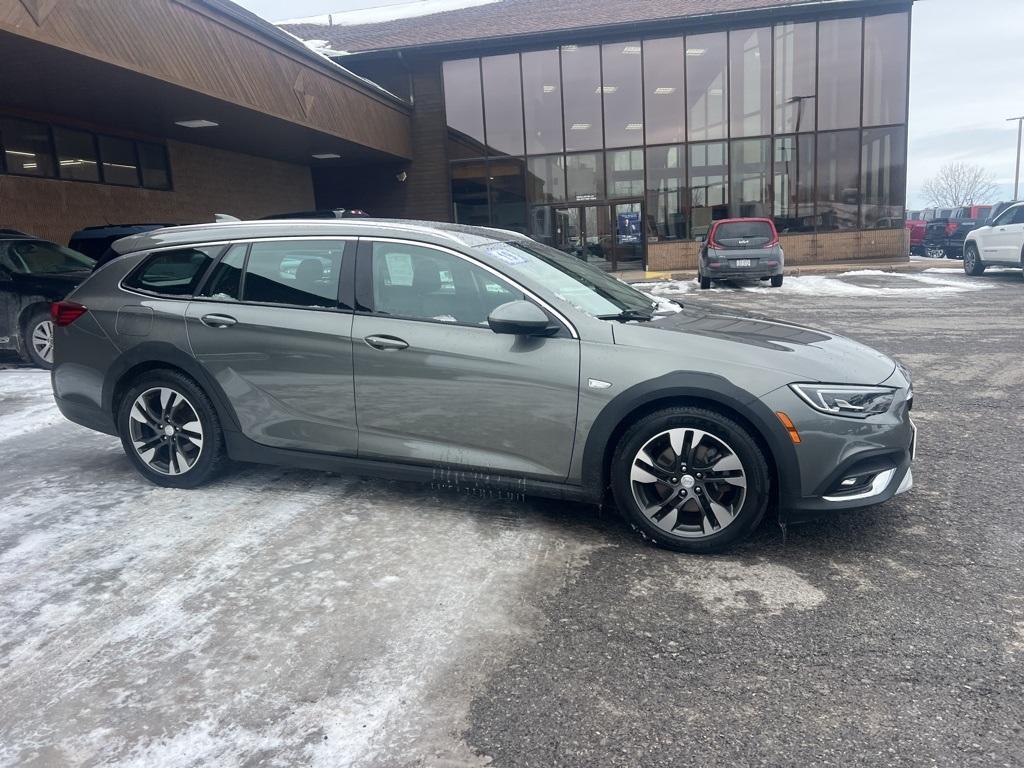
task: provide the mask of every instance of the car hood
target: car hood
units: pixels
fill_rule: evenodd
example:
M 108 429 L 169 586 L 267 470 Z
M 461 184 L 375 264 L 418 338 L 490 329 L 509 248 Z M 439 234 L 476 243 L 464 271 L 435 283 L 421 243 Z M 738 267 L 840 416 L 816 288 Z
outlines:
M 687 308 L 672 315 L 660 317 L 648 323 L 632 323 L 615 328 L 616 343 L 676 350 L 692 361 L 727 362 L 748 367 L 769 369 L 786 374 L 794 381 L 864 384 L 878 384 L 889 378 L 897 366 L 892 359 L 867 346 L 841 336 L 810 328 L 749 315 L 718 313 Z

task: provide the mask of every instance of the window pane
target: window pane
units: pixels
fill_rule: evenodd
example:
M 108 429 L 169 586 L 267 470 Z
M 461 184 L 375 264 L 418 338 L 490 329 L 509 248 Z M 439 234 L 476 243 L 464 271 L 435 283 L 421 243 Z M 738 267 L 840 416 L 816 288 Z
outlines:
M 769 139 L 732 141 L 730 152 L 732 166 L 730 175 L 732 186 L 730 215 L 737 218 L 764 217 L 768 216 L 769 190 L 769 177 L 771 166 L 771 143 Z
M 603 158 L 601 153 L 583 153 L 566 156 L 567 191 L 569 200 L 584 201 L 603 199 L 605 194 Z
M 223 249 L 220 245 L 209 247 L 189 248 L 160 252 L 149 258 L 140 269 L 131 275 L 125 282 L 125 286 L 171 296 L 192 296 L 202 277 L 217 254 Z
M 771 134 L 771 42 L 769 28 L 735 31 L 730 33 L 730 60 L 731 136 L 757 136 Z
M 600 49 L 596 46 L 581 47 L 570 45 L 562 47 L 562 77 L 566 150 L 593 149 L 603 147 L 602 109 L 600 71 Z
M 91 271 L 95 264 L 95 259 L 68 248 L 44 241 L 30 240 L 13 240 L 9 242 L 4 263 L 13 271 L 30 274 L 44 274 L 48 275 Z
M 686 37 L 686 69 L 689 137 L 691 141 L 722 138 L 726 137 L 726 94 L 727 48 L 725 32 Z
M 489 154 L 502 154 L 523 155 L 524 149 L 522 99 L 519 58 L 518 53 L 499 56 L 486 57 L 481 60 L 484 89 L 484 109 L 486 121 L 486 135 Z
M 380 314 L 474 326 L 486 325 L 488 315 L 497 307 L 508 302 L 525 298 L 523 294 L 489 272 L 451 254 L 420 246 L 391 243 L 374 243 L 372 253 L 374 311 Z
M 639 41 L 602 45 L 603 94 L 605 125 L 605 146 L 610 147 L 628 146 L 643 143 L 642 47 Z
M 684 74 L 685 42 L 682 37 L 643 41 L 645 89 L 645 118 L 646 142 L 650 144 L 673 143 L 685 141 L 685 91 Z
M 565 199 L 565 168 L 563 155 L 554 155 L 543 157 L 532 157 L 528 159 L 527 172 L 527 186 L 529 201 L 534 202 L 557 202 Z
M 815 22 L 796 24 L 782 24 L 775 27 L 775 129 L 778 133 L 813 131 L 815 127 L 816 109 L 816 75 L 815 68 L 817 44 Z
M 713 221 L 728 217 L 728 151 L 726 142 L 689 145 L 689 187 L 691 207 L 691 235 L 695 237 L 707 233 Z
M 863 202 L 861 226 L 865 228 L 887 228 L 902 227 L 905 200 L 906 180 L 906 165 L 904 128 L 870 128 L 863 132 L 862 147 L 862 180 L 861 191 Z
M 558 50 L 530 52 L 522 54 L 522 69 L 526 130 L 526 150 L 528 154 L 541 154 L 563 151 L 562 113 Z
M 151 189 L 166 190 L 170 188 L 170 172 L 166 149 L 161 145 L 145 143 L 138 143 L 138 149 L 141 166 L 143 186 Z
M 491 160 L 489 170 L 490 183 L 491 217 L 490 226 L 527 233 L 525 188 L 524 181 L 524 161 L 518 157 Z
M 446 118 L 448 128 L 450 145 L 454 145 L 451 157 L 482 156 L 484 152 L 484 139 L 483 110 L 480 75 L 480 66 L 478 58 L 444 62 L 442 67 Z
M 223 301 L 238 301 L 241 297 L 241 278 L 248 246 L 247 244 L 233 245 L 215 267 L 204 287 L 199 295 Z
M 859 125 L 860 110 L 861 50 L 861 18 L 822 21 L 819 26 L 818 120 L 818 130 L 855 127 Z
M 814 156 L 814 136 L 800 136 L 778 137 L 775 141 L 774 168 L 774 215 L 779 232 L 813 231 L 814 227 L 814 175 L 815 171 Z
M 907 53 L 909 16 L 905 13 L 866 17 L 864 30 L 865 40 L 864 125 L 885 125 L 905 122 L 908 74 L 908 60 Z
M 139 186 L 140 182 L 134 142 L 118 138 L 100 136 L 98 141 L 103 172 L 103 180 L 109 184 L 132 186 Z
M 55 176 L 55 165 L 50 142 L 49 128 L 44 124 L 14 119 L 0 119 L 0 141 L 5 153 L 5 165 L 7 173 L 49 177 Z
M 646 152 L 647 172 L 647 200 L 648 236 L 653 241 L 660 239 L 681 239 L 687 237 L 684 199 L 685 177 L 684 148 L 680 145 L 675 146 L 657 147 L 648 148 Z
M 345 241 L 284 241 L 256 243 L 252 245 L 244 280 L 244 297 L 245 301 L 319 308 L 337 308 L 341 263 L 346 245 Z
M 486 161 L 451 163 L 451 192 L 456 223 L 480 226 L 488 226 L 490 221 L 488 208 L 487 173 Z
M 93 137 L 90 133 L 62 128 L 54 128 L 54 137 L 59 167 L 59 176 L 64 179 L 88 181 L 99 181 L 99 172 L 96 156 L 96 150 Z
M 644 193 L 644 151 L 640 149 L 609 151 L 606 156 L 607 168 L 607 194 L 608 198 L 642 197 Z
M 854 130 L 819 135 L 817 150 L 817 217 L 820 229 L 852 229 L 857 227 L 859 196 L 859 185 L 858 181 L 860 145 L 859 131 Z

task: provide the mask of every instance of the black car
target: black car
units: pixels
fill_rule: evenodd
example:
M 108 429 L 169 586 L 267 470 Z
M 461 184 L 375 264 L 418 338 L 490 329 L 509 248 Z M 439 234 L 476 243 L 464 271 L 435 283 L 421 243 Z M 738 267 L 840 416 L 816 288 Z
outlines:
M 122 238 L 175 225 L 156 223 L 147 223 L 143 224 L 117 224 L 86 227 L 75 232 L 69 240 L 68 247 L 97 261 L 96 268 L 104 263 L 103 258 L 108 252 L 112 243 Z
M 24 236 L 0 235 L 0 349 L 16 350 L 25 360 L 43 368 L 51 369 L 53 361 L 53 326 L 50 314 L 50 303 L 61 300 L 89 276 L 95 263 L 94 259 L 71 249 L 45 240 Z
M 359 209 L 351 209 L 339 208 L 337 209 L 326 209 L 275 214 L 262 217 L 262 220 L 288 220 L 299 219 L 303 220 L 316 219 L 333 219 L 356 218 L 368 217 L 370 215 Z

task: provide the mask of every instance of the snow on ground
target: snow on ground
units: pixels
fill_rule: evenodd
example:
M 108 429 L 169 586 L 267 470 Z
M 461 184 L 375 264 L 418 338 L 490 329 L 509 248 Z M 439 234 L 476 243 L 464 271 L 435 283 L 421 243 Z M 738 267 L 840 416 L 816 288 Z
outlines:
M 0 390 L 0 442 L 12 439 L 28 432 L 65 421 L 54 404 L 49 373 L 38 369 L 2 370 L 0 374 L 3 378 L 4 385 Z
M 273 23 L 280 25 L 314 24 L 332 26 L 347 26 L 378 23 L 401 19 L 412 18 L 491 4 L 502 0 L 414 0 L 416 1 L 383 6 L 336 12 L 308 17 L 277 21 Z

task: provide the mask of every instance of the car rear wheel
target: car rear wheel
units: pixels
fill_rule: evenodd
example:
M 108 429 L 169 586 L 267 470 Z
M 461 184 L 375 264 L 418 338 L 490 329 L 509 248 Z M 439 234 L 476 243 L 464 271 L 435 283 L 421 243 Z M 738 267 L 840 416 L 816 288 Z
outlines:
M 117 419 L 119 434 L 126 454 L 138 471 L 147 479 L 157 485 L 180 488 L 194 488 L 207 482 L 218 474 L 227 463 L 220 423 L 213 405 L 208 396 L 187 376 L 173 370 L 157 370 L 145 374 L 133 383 L 120 402 Z
M 770 278 L 772 287 L 780 287 L 783 285 L 784 277 L 783 275 L 777 275 Z
M 965 246 L 963 265 L 964 270 L 967 275 L 974 276 L 981 276 L 985 270 L 985 266 L 981 261 L 977 247 L 973 242 Z
M 770 483 L 767 463 L 759 447 L 749 433 L 735 421 L 717 412 L 697 407 L 677 407 L 658 411 L 641 419 L 627 430 L 616 449 L 611 468 L 613 492 L 618 506 L 634 529 L 647 539 L 659 545 L 682 552 L 705 553 L 720 551 L 744 538 L 754 530 L 764 516 L 770 491 Z
M 24 345 L 25 355 L 30 363 L 38 367 L 46 369 L 53 369 L 54 326 L 48 309 L 40 309 L 33 312 L 25 323 L 24 332 Z
M 698 275 L 699 283 L 702 290 L 710 289 L 711 285 L 711 279 L 702 275 Z

